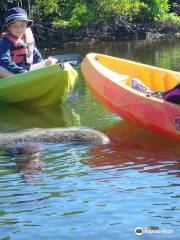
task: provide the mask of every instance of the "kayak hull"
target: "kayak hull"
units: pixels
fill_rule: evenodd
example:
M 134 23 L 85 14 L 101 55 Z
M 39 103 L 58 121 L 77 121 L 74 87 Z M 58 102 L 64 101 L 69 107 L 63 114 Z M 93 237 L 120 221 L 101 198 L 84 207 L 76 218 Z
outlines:
M 141 79 L 143 83 L 149 87 L 154 91 L 162 91 L 170 89 L 180 82 L 180 73 L 143 64 L 118 58 L 116 58 L 100 54 L 90 53 L 84 59 L 82 65 L 82 71 L 85 79 L 89 87 L 100 102 L 113 112 L 123 118 L 139 127 L 164 136 L 180 140 L 180 105 L 171 103 L 158 98 L 145 96 L 145 94 L 131 88 L 131 79 L 135 77 Z
M 71 92 L 75 84 L 77 77 L 77 72 L 70 64 L 66 63 L 63 70 L 58 64 L 47 67 L 24 73 L 0 79 L 0 104 L 17 104 L 28 105 L 47 106 L 51 106 L 61 104 Z

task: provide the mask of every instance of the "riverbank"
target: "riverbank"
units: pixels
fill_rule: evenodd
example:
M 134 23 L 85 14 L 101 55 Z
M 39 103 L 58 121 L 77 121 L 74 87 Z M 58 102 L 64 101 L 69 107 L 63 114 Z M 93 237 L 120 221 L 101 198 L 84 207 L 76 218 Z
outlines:
M 41 31 L 41 37 L 37 33 L 38 44 L 41 46 L 47 47 L 59 45 L 61 43 L 81 44 L 86 43 L 93 43 L 101 41 L 118 41 L 122 40 L 143 39 L 152 39 L 162 38 L 166 37 L 170 35 L 180 35 L 180 24 L 169 23 L 157 22 L 128 22 L 126 16 L 114 16 L 110 18 L 103 21 L 104 22 L 88 25 L 88 26 L 76 29 L 69 29 L 60 27 L 55 29 L 51 29 L 47 27 L 42 27 Z

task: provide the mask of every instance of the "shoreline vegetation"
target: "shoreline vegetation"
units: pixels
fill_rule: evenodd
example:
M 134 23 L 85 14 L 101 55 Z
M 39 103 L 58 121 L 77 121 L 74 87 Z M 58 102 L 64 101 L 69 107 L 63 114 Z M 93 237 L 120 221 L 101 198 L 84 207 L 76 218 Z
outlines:
M 82 44 L 87 43 L 92 43 L 100 41 L 112 41 L 138 39 L 155 39 L 171 35 L 180 35 L 180 5 L 179 0 L 98 0 L 65 0 L 61 1 L 57 0 L 0 0 L 0 16 L 4 15 L 5 11 L 11 7 L 17 6 L 22 7 L 27 10 L 29 17 L 34 20 L 34 25 L 33 29 L 36 40 L 39 46 L 55 46 L 62 43 Z M 1 24 L 3 24 L 3 19 L 0 17 Z

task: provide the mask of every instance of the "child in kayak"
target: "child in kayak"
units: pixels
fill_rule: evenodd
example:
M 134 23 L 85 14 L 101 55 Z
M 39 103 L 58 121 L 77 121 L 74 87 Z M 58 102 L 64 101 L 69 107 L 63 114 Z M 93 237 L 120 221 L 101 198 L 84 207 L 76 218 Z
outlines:
M 32 32 L 30 28 L 34 21 L 28 19 L 26 11 L 24 9 L 17 7 L 8 10 L 5 15 L 3 29 L 6 29 L 6 32 L 2 34 L 2 38 L 0 42 L 0 77 L 4 77 L 16 74 L 22 73 L 39 68 L 38 66 L 44 61 L 44 66 L 48 66 L 54 64 L 55 64 L 55 59 L 46 59 L 45 62 L 43 59 L 35 44 L 34 38 Z

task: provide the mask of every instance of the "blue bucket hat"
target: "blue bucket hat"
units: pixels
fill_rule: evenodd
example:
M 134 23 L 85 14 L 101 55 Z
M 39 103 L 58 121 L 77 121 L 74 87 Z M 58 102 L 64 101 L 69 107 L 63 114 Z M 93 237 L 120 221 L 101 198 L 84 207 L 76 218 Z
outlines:
M 9 24 L 14 21 L 22 20 L 27 22 L 27 27 L 30 27 L 32 25 L 33 21 L 34 20 L 29 20 L 27 17 L 27 12 L 23 9 L 18 7 L 14 7 L 14 8 L 9 9 L 6 13 L 4 17 L 4 25 L 1 27 L 4 28 Z

